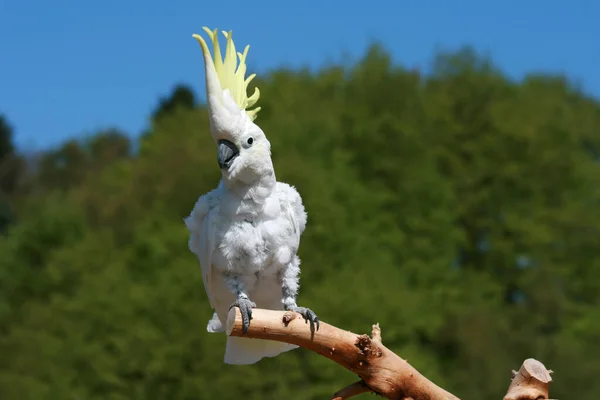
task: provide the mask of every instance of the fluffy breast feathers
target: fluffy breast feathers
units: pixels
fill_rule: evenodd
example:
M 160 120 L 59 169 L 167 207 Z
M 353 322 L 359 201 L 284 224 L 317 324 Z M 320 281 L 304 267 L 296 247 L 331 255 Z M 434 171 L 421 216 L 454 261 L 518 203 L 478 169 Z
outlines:
M 196 203 L 189 217 L 185 219 L 186 226 L 190 232 L 189 249 L 198 256 L 201 268 L 204 286 L 212 308 L 214 309 L 214 302 L 211 295 L 211 278 L 213 271 L 213 254 L 220 243 L 216 243 L 217 229 L 228 229 L 218 224 L 222 220 L 228 220 L 233 216 L 224 216 L 229 218 L 220 218 L 222 212 L 227 212 L 219 206 L 226 190 L 222 184 L 215 189 L 201 196 Z M 294 187 L 282 182 L 277 182 L 274 193 L 277 197 L 283 215 L 292 223 L 298 242 L 305 229 L 307 221 L 307 217 L 301 197 Z
M 301 235 L 305 229 L 307 221 L 307 215 L 301 198 L 297 190 L 292 186 L 286 183 L 281 182 L 277 182 L 276 186 L 276 190 L 282 210 L 287 213 L 289 217 L 297 228 L 298 235 Z

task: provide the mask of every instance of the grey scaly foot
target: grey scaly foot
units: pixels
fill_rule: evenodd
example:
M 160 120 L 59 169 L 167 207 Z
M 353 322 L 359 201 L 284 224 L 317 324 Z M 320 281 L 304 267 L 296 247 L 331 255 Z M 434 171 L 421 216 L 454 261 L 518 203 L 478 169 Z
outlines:
M 252 308 L 256 308 L 256 304 L 249 299 L 245 297 L 238 297 L 236 301 L 233 302 L 229 308 L 230 309 L 234 307 L 239 307 L 242 318 L 243 328 L 243 333 L 246 334 L 248 330 L 250 323 L 251 318 L 252 320 Z
M 290 311 L 296 312 L 302 315 L 306 322 L 310 323 L 310 330 L 313 335 L 315 331 L 315 324 L 318 332 L 320 325 L 320 321 L 316 314 L 311 310 L 309 308 L 296 306 L 292 306 L 287 309 Z

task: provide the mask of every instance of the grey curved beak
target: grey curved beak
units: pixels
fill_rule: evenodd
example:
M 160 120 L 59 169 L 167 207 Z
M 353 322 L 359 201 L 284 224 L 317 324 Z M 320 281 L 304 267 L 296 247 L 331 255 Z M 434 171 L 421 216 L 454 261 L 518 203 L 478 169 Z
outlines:
M 235 158 L 239 155 L 239 151 L 237 147 L 231 142 L 222 138 L 218 143 L 218 151 L 217 158 L 220 169 L 228 169 L 231 165 Z

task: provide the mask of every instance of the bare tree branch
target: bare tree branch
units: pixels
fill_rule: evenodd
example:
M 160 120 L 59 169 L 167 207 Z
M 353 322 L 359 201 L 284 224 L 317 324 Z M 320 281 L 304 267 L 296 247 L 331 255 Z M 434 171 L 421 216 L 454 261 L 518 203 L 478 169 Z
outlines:
M 354 383 L 340 390 L 333 395 L 332 400 L 344 400 L 362 393 L 371 392 L 371 390 L 364 381 L 360 380 L 360 381 Z
M 298 345 L 332 360 L 358 375 L 362 379 L 336 392 L 331 399 L 342 400 L 366 392 L 373 392 L 389 399 L 406 400 L 460 400 L 455 396 L 441 388 L 421 374 L 406 361 L 384 346 L 382 342 L 381 330 L 378 324 L 373 325 L 371 338 L 367 334 L 359 335 L 322 322 L 319 330 L 312 334 L 306 322 L 297 314 L 289 312 L 260 309 L 253 309 L 251 323 L 247 333 L 243 335 L 241 315 L 237 307 L 230 310 L 226 326 L 227 335 L 258 339 L 271 340 Z M 548 387 L 551 380 L 549 371 L 537 360 L 527 358 L 519 371 L 514 376 L 504 400 L 541 400 L 548 399 Z

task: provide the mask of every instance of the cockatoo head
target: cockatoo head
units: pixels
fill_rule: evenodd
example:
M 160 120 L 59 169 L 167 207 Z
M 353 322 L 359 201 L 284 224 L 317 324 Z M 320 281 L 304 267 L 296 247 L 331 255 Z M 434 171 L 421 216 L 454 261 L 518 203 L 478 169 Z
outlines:
M 224 176 L 230 179 L 237 179 L 248 183 L 266 172 L 272 165 L 270 157 L 270 144 L 263 132 L 254 122 L 260 107 L 247 110 L 256 103 L 260 95 L 258 87 L 250 97 L 247 96 L 247 88 L 255 73 L 245 79 L 246 66 L 245 62 L 249 49 L 249 45 L 245 47 L 243 54 L 236 51 L 231 32 L 222 31 L 227 41 L 224 60 L 221 56 L 217 29 L 212 31 L 205 27 L 203 29 L 208 35 L 213 44 L 214 54 L 214 62 L 206 42 L 199 34 L 193 34 L 202 48 L 205 64 L 207 100 L 211 134 L 218 147 L 217 160 Z

